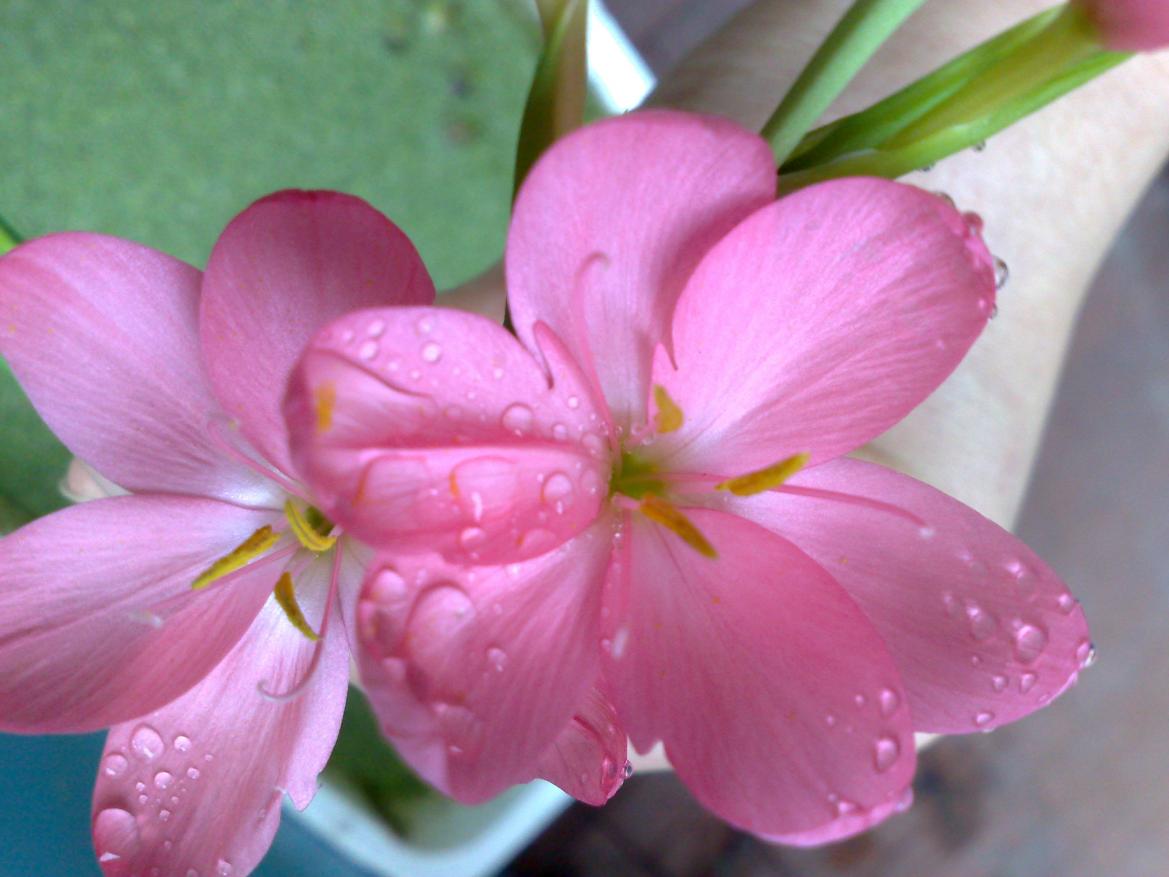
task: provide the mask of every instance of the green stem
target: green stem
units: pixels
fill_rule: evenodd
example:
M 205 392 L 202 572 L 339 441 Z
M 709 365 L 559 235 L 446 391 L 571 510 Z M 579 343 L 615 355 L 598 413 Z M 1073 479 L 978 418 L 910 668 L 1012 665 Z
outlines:
M 533 77 L 520 127 L 513 181 L 513 199 L 531 168 L 546 149 L 557 139 L 582 124 L 587 90 L 585 44 L 588 0 L 544 0 L 539 5 L 545 40 Z
M 1057 7 L 1040 13 L 953 59 L 938 69 L 868 108 L 811 131 L 800 143 L 783 166 L 785 171 L 793 171 L 827 163 L 843 155 L 878 146 L 952 97 L 973 79 L 993 69 L 1048 26 L 1061 10 Z
M 805 134 L 875 52 L 925 0 L 855 0 L 852 6 L 821 45 L 761 132 L 762 136 L 771 143 L 777 164 L 783 163 Z
M 823 180 L 845 176 L 867 175 L 896 178 L 979 143 L 1127 59 L 1129 54 L 1102 51 L 1090 26 L 1077 6 L 1067 6 L 1049 10 L 993 39 L 874 106 L 809 134 L 780 174 L 780 192 L 788 192 Z

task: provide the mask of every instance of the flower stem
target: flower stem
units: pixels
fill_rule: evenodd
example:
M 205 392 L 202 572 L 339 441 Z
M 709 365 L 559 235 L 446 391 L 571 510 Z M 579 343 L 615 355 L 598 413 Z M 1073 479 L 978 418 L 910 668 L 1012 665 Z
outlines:
M 809 133 L 781 169 L 780 192 L 788 192 L 819 181 L 845 176 L 866 175 L 894 178 L 975 145 L 1127 59 L 1130 55 L 1102 50 L 1089 23 L 1076 5 L 1048 10 L 991 39 L 872 107 Z
M 783 163 L 805 134 L 875 52 L 925 0 L 856 0 L 818 49 L 760 133 L 771 144 L 778 165 Z

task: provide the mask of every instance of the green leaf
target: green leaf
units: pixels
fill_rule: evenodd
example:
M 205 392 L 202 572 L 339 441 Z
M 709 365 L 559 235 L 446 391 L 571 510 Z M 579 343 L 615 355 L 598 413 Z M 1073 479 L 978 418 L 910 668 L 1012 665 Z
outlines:
M 377 720 L 363 692 L 351 685 L 339 734 L 326 770 L 333 780 L 339 780 L 354 789 L 401 834 L 409 830 L 410 805 L 435 793 L 406 766 L 381 734 Z
M 540 0 L 539 8 L 545 36 L 545 42 L 537 63 L 522 120 L 516 154 L 513 196 L 540 155 L 557 139 L 582 124 L 587 96 L 586 44 L 587 0 Z

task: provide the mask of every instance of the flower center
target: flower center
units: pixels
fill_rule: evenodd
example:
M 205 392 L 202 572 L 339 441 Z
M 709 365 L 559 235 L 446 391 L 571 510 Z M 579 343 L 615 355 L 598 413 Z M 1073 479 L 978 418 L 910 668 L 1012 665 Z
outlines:
M 216 560 L 192 582 L 192 589 L 201 590 L 258 559 L 276 547 L 284 535 L 269 525 L 263 525 L 228 553 Z M 337 540 L 332 522 L 314 506 L 306 505 L 302 508 L 290 497 L 284 504 L 284 513 L 290 529 L 300 547 L 316 555 L 327 552 L 333 548 Z M 286 570 L 279 577 L 273 591 L 276 600 L 294 627 L 312 641 L 320 638 L 308 622 L 297 600 L 291 572 Z
M 633 451 L 623 448 L 610 480 L 610 497 L 624 497 L 638 501 L 637 511 L 650 520 L 668 529 L 701 554 L 710 558 L 717 558 L 717 551 L 690 519 L 667 497 L 671 478 L 658 464 L 643 458 Z M 705 489 L 724 490 L 738 496 L 749 496 L 776 488 L 803 468 L 810 459 L 809 453 L 798 453 L 769 466 L 710 485 Z M 653 389 L 654 408 L 653 425 L 658 434 L 674 432 L 684 426 L 684 413 L 662 385 L 655 385 Z

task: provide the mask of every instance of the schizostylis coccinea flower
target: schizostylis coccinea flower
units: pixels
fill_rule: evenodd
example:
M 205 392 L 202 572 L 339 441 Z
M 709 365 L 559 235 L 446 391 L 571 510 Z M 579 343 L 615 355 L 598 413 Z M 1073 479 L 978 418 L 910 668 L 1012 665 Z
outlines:
M 480 800 L 556 762 L 602 801 L 628 736 L 640 752 L 660 741 L 683 782 L 718 815 L 763 837 L 798 844 L 848 836 L 906 805 L 915 762 L 913 731 L 985 731 L 1037 709 L 1072 683 L 1089 649 L 1083 613 L 1054 573 L 1020 541 L 962 504 L 902 474 L 845 456 L 899 421 L 949 375 L 981 332 L 995 306 L 994 266 L 976 228 L 944 200 L 904 184 L 843 178 L 775 200 L 775 167 L 763 140 L 727 121 L 658 110 L 607 120 L 562 139 L 537 163 L 517 197 L 504 263 L 516 338 L 483 317 L 427 308 L 360 311 L 339 320 L 312 341 L 294 376 L 286 406 L 295 458 L 329 517 L 385 552 L 369 572 L 357 618 L 362 675 L 388 734 L 423 775 L 461 800 Z M 596 742 L 584 759 L 555 734 L 576 711 L 578 737 Z
M 283 794 L 306 807 L 338 732 L 349 680 L 349 637 L 337 614 L 341 596 L 348 595 L 350 615 L 368 553 L 320 514 L 289 458 L 279 402 L 296 355 L 316 328 L 355 306 L 431 303 L 434 289 L 410 241 L 382 215 L 357 198 L 326 192 L 282 192 L 259 201 L 233 220 L 215 246 L 205 273 L 146 246 L 101 235 L 69 233 L 33 240 L 0 259 L 0 349 L 39 412 L 67 446 L 125 494 L 89 501 L 40 519 L 0 540 L 0 730 L 19 733 L 80 732 L 110 726 L 92 803 L 96 856 L 107 875 L 246 874 L 261 860 L 277 828 Z

